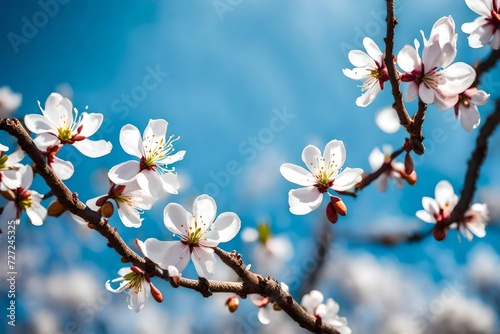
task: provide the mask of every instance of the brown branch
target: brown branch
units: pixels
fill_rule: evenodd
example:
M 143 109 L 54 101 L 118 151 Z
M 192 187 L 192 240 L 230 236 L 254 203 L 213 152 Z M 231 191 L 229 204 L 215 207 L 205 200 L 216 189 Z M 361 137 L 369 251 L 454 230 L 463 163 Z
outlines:
M 487 154 L 487 144 L 488 140 L 500 122 L 500 99 L 496 101 L 494 113 L 490 114 L 483 126 L 479 129 L 479 134 L 476 140 L 476 146 L 468 162 L 468 168 L 465 176 L 464 183 L 460 196 L 460 199 L 452 212 L 448 221 L 444 223 L 444 226 L 449 225 L 460 220 L 471 204 L 476 188 L 476 184 L 480 174 L 480 170 Z
M 365 187 L 369 185 L 379 177 L 389 168 L 390 168 L 392 161 L 398 156 L 404 152 L 406 151 L 403 147 L 393 152 L 390 157 L 389 160 L 385 161 L 379 169 L 372 173 L 367 175 L 359 182 L 355 185 L 355 187 L 356 191 L 364 189 Z
M 108 245 L 125 259 L 153 276 L 169 281 L 168 271 L 160 269 L 148 259 L 142 258 L 125 243 L 115 228 L 109 225 L 107 219 L 102 218 L 100 214 L 92 210 L 79 200 L 77 194 L 71 192 L 46 163 L 44 158 L 18 119 L 6 119 L 0 118 L 0 130 L 4 130 L 16 138 L 19 145 L 32 160 L 36 167 L 37 171 L 45 181 L 61 204 L 74 214 L 87 221 L 89 228 L 94 229 L 108 240 Z M 213 292 L 227 292 L 244 296 L 248 294 L 257 293 L 271 298 L 294 320 L 301 326 L 314 333 L 323 333 L 340 334 L 334 328 L 317 321 L 316 317 L 306 312 L 289 294 L 284 291 L 276 281 L 269 277 L 264 278 L 245 269 L 240 255 L 234 253 L 228 253 L 216 247 L 214 252 L 220 257 L 222 261 L 236 272 L 243 282 L 229 282 L 213 281 L 202 278 L 196 280 L 180 278 L 179 285 L 186 288 L 198 291 L 205 297 L 209 297 Z

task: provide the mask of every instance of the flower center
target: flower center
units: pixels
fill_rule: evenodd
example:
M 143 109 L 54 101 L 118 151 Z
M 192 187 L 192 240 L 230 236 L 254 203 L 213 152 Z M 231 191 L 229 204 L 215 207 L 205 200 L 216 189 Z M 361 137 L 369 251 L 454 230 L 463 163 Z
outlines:
M 138 274 L 134 272 L 130 272 L 124 276 L 124 279 L 129 282 L 127 286 L 129 289 L 134 290 L 134 293 L 138 294 L 142 289 L 142 275 Z
M 146 169 L 150 169 L 157 166 L 162 169 L 166 169 L 167 164 L 162 164 L 157 162 L 165 158 L 173 149 L 173 143 L 181 138 L 176 136 L 172 135 L 167 140 L 163 137 L 158 140 L 153 133 L 150 138 L 149 134 L 144 141 L 145 158 L 143 157 L 144 161 L 141 159 Z
M 333 185 L 334 179 L 329 180 L 329 174 L 331 174 L 332 173 L 327 174 L 326 172 L 321 172 L 318 176 L 318 183 L 315 185 L 318 187 L 318 191 L 320 191 L 320 193 L 324 193 L 328 191 L 329 188 Z
M 32 207 L 33 201 L 31 196 L 31 192 L 28 190 L 24 190 L 21 188 L 17 188 L 19 189 L 18 194 L 19 192 L 18 199 L 18 204 L 21 210 L 27 211 L 25 210 Z
M 0 170 L 4 170 L 6 167 L 6 163 L 8 159 L 8 156 L 6 155 L 4 155 L 0 157 Z
M 71 140 L 72 136 L 72 129 L 68 127 L 66 128 L 58 128 L 58 135 L 60 139 L 64 141 L 68 141 Z

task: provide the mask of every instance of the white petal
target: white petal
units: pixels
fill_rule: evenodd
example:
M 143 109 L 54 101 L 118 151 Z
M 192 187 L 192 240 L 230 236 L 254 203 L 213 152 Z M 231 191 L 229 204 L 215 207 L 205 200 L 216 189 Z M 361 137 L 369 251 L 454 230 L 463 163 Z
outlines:
M 444 180 L 442 180 L 436 185 L 435 192 L 435 199 L 440 208 L 444 209 L 446 205 L 455 207 L 454 206 L 456 202 L 454 204 L 454 199 L 456 196 L 454 192 L 454 190 L 452 186 L 448 181 Z
M 420 70 L 421 66 L 421 61 L 416 49 L 409 45 L 405 45 L 398 54 L 397 59 L 397 63 L 400 68 L 405 72 L 410 73 L 414 70 Z
M 473 104 L 480 106 L 485 104 L 488 102 L 490 95 L 491 94 L 487 94 L 485 91 L 481 90 L 477 90 L 471 97 L 470 100 Z
M 430 215 L 427 211 L 424 210 L 420 210 L 416 212 L 416 216 L 420 219 L 427 223 L 436 223 L 436 221 L 434 217 Z
M 151 118 L 144 132 L 143 136 L 143 140 L 146 144 L 147 142 L 151 143 L 154 140 L 160 140 L 164 138 L 165 138 L 166 132 L 167 132 L 168 122 L 162 119 L 159 119 L 153 120 Z
M 215 272 L 215 263 L 214 250 L 210 248 L 200 247 L 194 247 L 191 256 L 197 272 L 199 277 L 210 278 Z
M 383 164 L 385 160 L 385 156 L 383 152 L 377 147 L 375 147 L 370 154 L 368 158 L 369 159 L 369 163 L 371 167 L 374 171 L 380 168 Z
M 198 225 L 202 232 L 206 231 L 214 221 L 216 214 L 216 204 L 213 198 L 205 194 L 199 196 L 194 200 L 193 207 L 193 214 Z
M 139 185 L 144 191 L 148 192 L 152 196 L 156 198 L 161 196 L 164 192 L 164 184 L 160 177 L 160 176 L 157 172 L 153 170 L 149 170 L 145 169 L 138 173 L 136 180 Z
M 128 227 L 132 227 L 139 228 L 142 224 L 142 219 L 138 211 L 132 207 L 122 202 L 117 202 L 119 216 L 124 226 Z
M 445 95 L 456 95 L 461 93 L 468 89 L 475 79 L 476 73 L 474 69 L 470 65 L 460 62 L 458 62 L 451 65 L 443 71 L 443 74 L 446 78 L 446 82 L 442 85 L 438 85 Z
M 318 174 L 320 168 L 323 167 L 323 162 L 318 160 L 321 160 L 321 153 L 319 149 L 315 146 L 313 145 L 308 145 L 303 149 L 302 154 L 302 159 L 306 166 L 314 175 Z M 290 181 L 293 182 L 295 181 Z
M 256 229 L 248 227 L 247 227 L 243 229 L 241 233 L 241 238 L 244 242 L 248 243 L 257 241 L 259 238 L 259 233 Z
M 41 115 L 35 114 L 30 114 L 25 116 L 24 121 L 27 128 L 32 132 L 36 134 L 46 133 L 48 132 L 53 133 L 57 133 L 57 127 L 47 118 Z
M 226 242 L 234 238 L 240 229 L 241 225 L 240 219 L 235 213 L 231 212 L 226 212 L 221 214 L 220 214 L 212 225 L 209 231 L 205 235 L 206 238 L 211 239 L 218 242 Z
M 313 186 L 310 187 L 295 189 L 289 191 L 289 196 L 288 200 L 290 208 L 290 212 L 297 215 L 303 215 L 309 213 L 319 207 L 322 201 L 323 195 L 319 192 L 317 187 Z
M 356 183 L 360 182 L 362 180 L 362 176 L 363 170 L 359 168 L 350 168 L 346 167 L 335 179 L 333 184 L 330 188 L 337 191 L 346 191 L 354 187 Z
M 397 113 L 392 107 L 387 107 L 378 112 L 376 116 L 375 121 L 377 125 L 380 129 L 386 133 L 391 134 L 397 132 L 401 127 Z
M 70 161 L 66 161 L 61 159 L 56 156 L 54 156 L 54 160 L 51 162 L 50 166 L 61 180 L 65 180 L 70 179 L 74 172 L 74 167 L 72 163 Z
M 356 105 L 360 107 L 365 107 L 372 103 L 378 94 L 381 90 L 381 89 L 380 85 L 378 81 L 373 81 L 373 83 L 370 88 L 365 91 L 361 96 L 356 99 Z
M 106 155 L 111 152 L 112 148 L 112 144 L 108 141 L 102 140 L 94 141 L 87 139 L 84 140 L 73 142 L 73 146 L 77 149 L 83 154 L 89 157 L 93 158 L 97 158 Z
M 181 235 L 187 235 L 188 231 L 191 226 L 193 222 L 193 215 L 183 208 L 180 204 L 174 203 L 170 203 L 165 207 L 163 215 L 165 227 L 170 231 L 176 234 Z
M 427 86 L 427 85 L 423 83 L 419 85 L 418 95 L 423 102 L 427 104 L 433 104 L 435 99 L 435 90 Z
M 466 228 L 470 230 L 471 232 L 479 238 L 482 238 L 486 236 L 486 234 L 485 225 L 480 223 L 468 223 L 467 225 L 466 223 Z
M 0 221 L 5 222 L 7 222 L 13 220 L 19 219 L 20 217 L 18 214 L 16 206 L 14 202 L 12 201 L 8 201 L 5 205 L 1 214 L 0 215 Z
M 46 117 L 57 127 L 67 128 L 71 126 L 73 122 L 73 106 L 72 102 L 68 99 L 63 97 L 58 93 L 51 93 L 47 99 L 45 103 L 45 109 L 41 111 L 44 115 Z
M 344 69 L 342 70 L 344 74 L 344 75 L 351 79 L 356 80 L 361 80 L 366 78 L 370 73 L 370 71 L 362 69 L 353 69 L 355 70 L 348 69 Z
M 369 56 L 374 60 L 378 62 L 380 62 L 382 55 L 383 55 L 380 49 L 377 45 L 371 38 L 367 37 L 366 36 L 363 40 L 363 44 Z M 380 66 L 384 65 L 379 63 L 378 65 Z
M 326 145 L 324 150 L 323 157 L 325 160 L 325 168 L 329 171 L 337 170 L 341 168 L 345 161 L 346 156 L 346 152 L 345 147 L 342 141 L 336 140 L 332 140 Z
M 108 172 L 108 176 L 110 180 L 116 184 L 124 184 L 129 182 L 136 177 L 140 170 L 140 166 L 139 162 L 135 161 L 129 161 L 122 163 L 115 166 Z
M 478 127 L 480 123 L 480 115 L 478 110 L 476 106 L 472 105 L 467 108 L 461 104 L 459 106 L 459 116 L 462 127 L 467 131 L 470 132 Z
M 90 113 L 83 112 L 81 115 L 82 119 L 80 125 L 82 128 L 81 132 L 79 134 L 80 136 L 89 137 L 94 134 L 98 130 L 102 123 L 103 119 L 103 115 L 99 113 Z
M 304 295 L 301 301 L 301 306 L 303 306 L 307 312 L 314 315 L 315 312 L 314 312 L 317 307 L 323 302 L 324 297 L 322 293 L 320 291 L 316 290 L 312 290 L 309 294 Z
M 157 161 L 158 162 L 164 164 L 170 165 L 174 163 L 183 159 L 185 155 L 186 151 L 185 150 L 181 150 L 172 155 L 168 155 L 164 158 Z
M 131 124 L 126 124 L 128 125 L 123 126 L 120 132 L 119 140 L 122 148 L 127 153 L 131 155 L 136 157 L 141 158 L 145 155 L 144 151 L 143 142 L 139 131 L 136 127 Z
M 42 133 L 37 136 L 34 140 L 34 142 L 38 149 L 44 152 L 47 152 L 49 148 L 52 148 L 60 144 L 60 140 L 55 136 L 51 133 Z
M 418 96 L 419 86 L 416 82 L 412 81 L 414 82 L 410 82 L 404 96 L 404 101 L 406 102 L 410 102 L 412 101 Z
M 154 238 L 148 238 L 144 243 L 149 258 L 154 262 L 164 269 L 168 268 L 168 266 L 173 266 L 177 268 L 179 272 L 182 272 L 186 267 L 189 262 L 190 256 L 190 251 L 189 246 L 184 244 L 179 241 L 160 241 Z
M 4 171 L 0 171 L 1 179 L 0 177 L 1 181 L 6 188 L 1 190 L 13 189 L 16 189 L 21 186 L 21 174 L 19 171 L 11 170 L 2 170 Z
M 263 325 L 267 325 L 271 322 L 270 317 L 270 308 L 266 307 L 260 307 L 258 313 L 258 319 Z
M 348 58 L 351 63 L 356 67 L 361 68 L 366 67 L 375 68 L 375 64 L 373 59 L 364 52 L 359 50 L 353 50 L 348 53 Z
M 303 186 L 309 186 L 313 185 L 317 182 L 315 177 L 308 171 L 301 167 L 290 163 L 286 163 L 280 166 L 280 172 L 285 179 L 293 183 Z
M 34 191 L 31 191 L 32 203 L 31 207 L 25 210 L 30 220 L 33 225 L 38 226 L 42 225 L 44 220 L 45 220 L 47 213 L 47 209 L 40 204 L 41 199 L 42 199 L 41 195 Z
M 30 165 L 26 165 L 22 167 L 21 167 L 19 171 L 21 174 L 21 187 L 26 190 L 27 188 L 28 190 L 31 185 L 33 180 L 33 170 Z
M 478 14 L 484 16 L 490 16 L 492 7 L 491 4 L 492 1 L 488 0 L 489 1 L 469 0 L 465 0 L 466 5 L 472 10 Z
M 162 186 L 164 191 L 171 194 L 177 194 L 180 187 L 180 186 L 177 175 L 173 173 L 167 173 L 159 175 L 162 182 Z
M 435 213 L 439 213 L 440 209 L 439 205 L 434 198 L 426 197 L 426 196 L 422 198 L 422 205 L 425 211 L 429 213 L 432 217 Z M 436 220 L 434 219 L 433 219 L 434 221 Z

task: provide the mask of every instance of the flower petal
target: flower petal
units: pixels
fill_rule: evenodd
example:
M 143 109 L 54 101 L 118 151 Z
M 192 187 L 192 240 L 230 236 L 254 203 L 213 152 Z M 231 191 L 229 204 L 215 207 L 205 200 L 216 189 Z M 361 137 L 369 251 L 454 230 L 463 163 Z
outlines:
M 145 155 L 144 151 L 143 142 L 139 131 L 136 127 L 131 124 L 126 124 L 128 125 L 123 126 L 120 132 L 119 140 L 122 148 L 127 153 L 131 155 L 136 157 L 141 158 Z
M 313 145 L 308 145 L 303 149 L 302 154 L 302 159 L 306 166 L 312 173 L 312 174 L 316 175 L 318 174 L 320 169 L 322 168 L 324 163 L 323 163 L 320 150 L 315 146 Z M 290 181 L 293 182 L 295 181 Z
M 111 168 L 108 174 L 109 179 L 116 184 L 124 184 L 136 178 L 137 175 L 140 171 L 140 165 L 138 161 L 127 161 L 117 165 Z
M 79 134 L 80 136 L 89 137 L 95 133 L 96 133 L 100 126 L 101 126 L 103 119 L 103 114 L 97 113 L 89 113 L 83 112 L 81 115 L 81 120 L 80 125 L 82 128 L 80 133 Z
M 289 191 L 289 196 L 288 200 L 290 208 L 290 213 L 297 215 L 304 215 L 314 210 L 319 207 L 322 201 L 323 195 L 319 192 L 317 187 L 313 186 L 303 188 L 295 189 Z
M 34 142 L 39 150 L 45 152 L 46 152 L 51 148 L 56 146 L 60 144 L 60 140 L 54 135 L 51 133 L 40 133 L 34 140 Z
M 231 212 L 227 212 L 220 214 L 210 228 L 210 230 L 205 235 L 206 238 L 216 241 L 218 243 L 222 242 L 226 242 L 234 238 L 240 229 L 241 225 L 240 219 L 235 213 Z
M 478 127 L 481 121 L 479 112 L 476 106 L 469 106 L 468 108 L 460 104 L 459 107 L 459 116 L 462 127 L 467 131 L 470 132 Z
M 435 192 L 435 199 L 440 208 L 444 209 L 446 208 L 453 209 L 456 203 L 456 196 L 453 188 L 451 184 L 446 180 L 442 180 L 436 185 Z
M 343 165 L 345 161 L 346 156 L 346 152 L 345 147 L 342 141 L 336 140 L 332 140 L 326 145 L 324 150 L 323 157 L 325 161 L 325 168 L 327 171 L 331 171 L 340 169 Z
M 57 129 L 55 125 L 47 118 L 41 115 L 35 114 L 30 114 L 25 116 L 24 121 L 27 128 L 32 132 L 36 134 L 47 133 L 47 132 L 52 133 L 57 133 Z
M 200 247 L 194 247 L 191 254 L 191 258 L 195 266 L 198 276 L 206 278 L 210 278 L 215 272 L 215 263 L 214 250 L 210 248 Z
M 111 142 L 103 140 L 94 141 L 92 140 L 86 139 L 84 140 L 73 142 L 73 146 L 77 149 L 83 154 L 89 157 L 93 158 L 97 158 L 106 155 L 111 152 L 112 146 Z
M 317 182 L 315 177 L 308 171 L 301 167 L 290 163 L 286 163 L 280 166 L 280 172 L 285 179 L 293 183 L 303 186 L 312 186 Z
M 160 179 L 162 183 L 163 190 L 168 193 L 173 194 L 177 194 L 180 187 L 180 186 L 177 175 L 173 173 L 167 173 L 163 174 L 160 174 Z
M 193 214 L 198 225 L 202 232 L 205 232 L 211 225 L 214 221 L 216 214 L 216 204 L 213 198 L 209 196 L 204 194 L 199 196 L 194 200 L 193 207 Z
M 115 202 L 117 203 L 118 211 L 119 216 L 124 226 L 129 227 L 139 228 L 142 224 L 142 220 L 143 220 L 140 216 L 139 212 L 131 206 L 126 204 L 123 202 Z
M 53 160 L 50 164 L 49 164 L 56 174 L 61 180 L 65 180 L 70 179 L 74 172 L 74 167 L 72 163 L 70 161 L 66 161 L 61 159 L 54 155 Z
M 190 251 L 189 246 L 184 244 L 179 241 L 160 241 L 154 238 L 145 239 L 144 245 L 149 258 L 159 266 L 164 269 L 168 268 L 168 266 L 173 266 L 177 268 L 179 272 L 182 272 L 186 267 L 189 262 L 190 256 Z
M 354 187 L 356 183 L 360 182 L 362 180 L 362 176 L 363 170 L 359 168 L 351 168 L 347 167 L 335 178 L 333 184 L 330 188 L 336 191 L 346 191 Z
M 164 219 L 164 224 L 167 229 L 172 232 L 179 235 L 187 235 L 190 227 L 193 223 L 193 215 L 183 208 L 180 204 L 174 203 L 170 203 L 165 207 L 163 215 Z
M 72 125 L 73 121 L 73 105 L 71 101 L 58 93 L 51 93 L 47 99 L 45 103 L 45 109 L 42 110 L 43 115 L 49 119 L 56 128 L 62 127 L 63 128 L 68 128 Z

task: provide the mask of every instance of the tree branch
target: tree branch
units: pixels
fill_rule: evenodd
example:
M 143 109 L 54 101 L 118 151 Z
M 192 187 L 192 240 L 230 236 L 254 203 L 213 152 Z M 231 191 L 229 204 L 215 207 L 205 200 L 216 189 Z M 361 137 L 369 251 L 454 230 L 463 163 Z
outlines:
M 37 170 L 62 205 L 74 214 L 87 221 L 89 228 L 94 229 L 108 240 L 108 245 L 125 259 L 146 272 L 163 279 L 169 281 L 168 271 L 160 269 L 148 259 L 142 258 L 125 243 L 115 228 L 110 226 L 107 219 L 102 218 L 100 214 L 92 210 L 79 200 L 77 194 L 71 192 L 46 163 L 44 158 L 18 119 L 6 119 L 0 118 L 0 130 L 4 130 L 16 138 L 19 145 L 33 161 Z M 257 293 L 271 298 L 295 321 L 301 326 L 314 333 L 321 333 L 340 334 L 333 327 L 323 324 L 314 316 L 308 313 L 286 292 L 280 286 L 275 280 L 269 277 L 264 278 L 245 269 L 240 255 L 235 252 L 229 253 L 215 247 L 215 252 L 223 262 L 235 271 L 243 282 L 230 282 L 212 281 L 201 278 L 197 280 L 180 278 L 179 285 L 199 292 L 205 297 L 209 297 L 213 292 L 228 292 L 244 296 L 248 294 Z
M 393 152 L 390 157 L 389 160 L 385 161 L 379 169 L 372 173 L 367 175 L 359 182 L 355 185 L 355 187 L 356 191 L 364 189 L 365 187 L 369 185 L 379 177 L 389 168 L 390 168 L 391 164 L 394 159 L 405 151 L 404 147 L 401 148 Z

